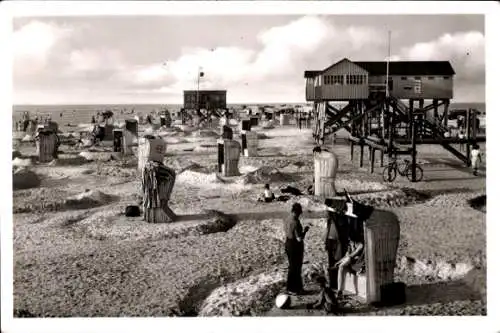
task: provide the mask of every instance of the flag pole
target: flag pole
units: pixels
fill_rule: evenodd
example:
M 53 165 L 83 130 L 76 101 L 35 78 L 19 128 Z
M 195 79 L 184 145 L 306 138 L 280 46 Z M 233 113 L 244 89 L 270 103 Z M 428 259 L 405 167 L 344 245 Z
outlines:
M 389 67 L 391 51 L 391 32 L 389 29 L 388 34 L 388 56 L 386 66 L 386 97 L 389 97 L 389 85 L 388 87 L 389 81 Z
M 388 52 L 386 66 L 386 101 L 385 110 L 382 121 L 382 139 L 385 140 L 385 137 L 388 136 L 389 142 L 389 157 L 393 154 L 391 153 L 393 143 L 392 140 L 392 114 L 389 114 L 389 68 L 391 52 L 391 32 L 389 29 L 388 34 Z M 388 128 L 386 128 L 386 117 L 389 117 L 388 122 Z

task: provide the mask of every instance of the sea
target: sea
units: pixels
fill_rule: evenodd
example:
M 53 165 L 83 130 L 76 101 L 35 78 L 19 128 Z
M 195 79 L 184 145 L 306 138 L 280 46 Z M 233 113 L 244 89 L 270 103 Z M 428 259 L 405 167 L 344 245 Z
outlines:
M 50 115 L 51 119 L 63 126 L 70 125 L 86 124 L 90 123 L 92 116 L 99 112 L 109 110 L 113 112 L 115 120 L 123 120 L 137 115 L 141 115 L 145 116 L 149 113 L 162 110 L 166 108 L 170 111 L 177 111 L 182 108 L 182 104 L 101 104 L 97 105 L 13 105 L 13 124 L 22 118 L 23 112 L 29 112 L 31 118 L 37 116 L 42 118 Z M 250 107 L 259 106 L 278 109 L 281 107 L 305 106 L 311 104 L 305 103 L 258 103 L 256 104 L 228 104 L 228 108 L 232 108 L 239 109 L 245 106 Z M 486 114 L 486 107 L 485 103 L 450 103 L 450 110 L 457 109 L 464 109 L 473 108 L 479 110 L 482 114 Z

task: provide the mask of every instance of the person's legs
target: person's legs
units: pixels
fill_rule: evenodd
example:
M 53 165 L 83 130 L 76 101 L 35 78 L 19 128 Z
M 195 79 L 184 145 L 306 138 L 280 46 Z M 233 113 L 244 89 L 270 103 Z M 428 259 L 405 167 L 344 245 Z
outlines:
M 337 276 L 338 272 L 338 269 L 333 266 L 337 263 L 334 257 L 335 251 L 336 250 L 334 242 L 330 239 L 328 239 L 327 242 L 328 267 L 328 276 L 330 288 L 335 289 L 337 289 L 338 284 L 338 280 Z
M 294 247 L 293 240 L 289 239 L 287 239 L 285 243 L 285 250 L 287 255 L 288 261 L 288 267 L 287 282 L 286 287 L 287 291 L 291 292 L 294 291 L 294 276 L 296 268 L 295 269 Z
M 342 294 L 344 290 L 345 286 L 345 282 L 346 276 L 348 272 L 348 268 L 347 265 L 340 265 L 338 268 L 338 290 L 340 294 Z

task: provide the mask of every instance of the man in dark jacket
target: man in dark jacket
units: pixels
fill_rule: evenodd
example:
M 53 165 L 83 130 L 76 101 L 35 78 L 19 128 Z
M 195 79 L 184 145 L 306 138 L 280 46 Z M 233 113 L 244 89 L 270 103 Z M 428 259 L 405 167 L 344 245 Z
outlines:
M 307 226 L 303 229 L 301 224 L 299 218 L 302 213 L 302 206 L 298 203 L 294 203 L 291 210 L 291 216 L 284 221 L 284 231 L 286 239 L 285 242 L 285 249 L 289 263 L 287 281 L 287 292 L 291 294 L 299 294 L 303 292 L 302 269 L 304 250 L 304 238 L 309 228 Z
M 346 209 L 334 209 L 333 200 L 328 199 L 324 201 L 327 207 L 328 213 L 327 225 L 325 237 L 325 250 L 327 251 L 328 259 L 328 271 L 330 287 L 337 290 L 337 279 L 338 269 L 336 266 L 337 262 L 342 259 L 347 252 L 349 242 L 348 238 L 349 228 L 345 215 L 341 212 Z

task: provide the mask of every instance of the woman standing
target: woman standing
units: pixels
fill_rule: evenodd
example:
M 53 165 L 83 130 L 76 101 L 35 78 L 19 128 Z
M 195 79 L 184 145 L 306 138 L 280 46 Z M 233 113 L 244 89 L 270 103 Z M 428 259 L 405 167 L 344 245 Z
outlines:
M 293 294 L 299 294 L 303 292 L 302 269 L 304 250 L 304 238 L 309 228 L 308 226 L 302 228 L 299 218 L 303 211 L 301 205 L 298 203 L 294 203 L 291 210 L 291 216 L 284 221 L 284 230 L 286 239 L 285 242 L 285 251 L 288 258 L 289 265 L 288 269 L 287 284 L 286 288 L 288 293 Z

